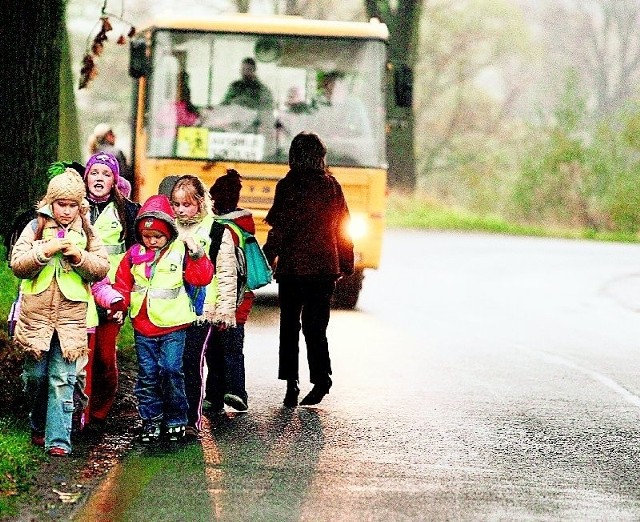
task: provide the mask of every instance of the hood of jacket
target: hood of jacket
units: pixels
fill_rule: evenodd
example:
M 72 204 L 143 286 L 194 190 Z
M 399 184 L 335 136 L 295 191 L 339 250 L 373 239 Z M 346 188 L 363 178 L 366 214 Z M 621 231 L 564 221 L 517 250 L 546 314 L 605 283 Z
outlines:
M 233 222 L 244 230 L 252 234 L 255 234 L 255 224 L 252 213 L 248 210 L 240 208 L 235 209 L 237 210 L 223 214 L 215 216 L 217 217 L 229 220 Z
M 178 231 L 175 222 L 175 215 L 168 197 L 164 195 L 153 195 L 147 199 L 138 212 L 135 222 L 135 228 L 136 240 L 142 244 L 142 238 L 138 229 L 138 224 L 143 220 L 149 218 L 153 218 L 164 221 L 169 227 L 172 233 L 171 242 L 178 237 Z

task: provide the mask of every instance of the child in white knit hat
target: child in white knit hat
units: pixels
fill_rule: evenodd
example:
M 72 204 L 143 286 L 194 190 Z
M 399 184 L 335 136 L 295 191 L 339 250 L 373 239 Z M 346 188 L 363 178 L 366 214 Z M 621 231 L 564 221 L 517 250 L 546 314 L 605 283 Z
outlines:
M 10 264 L 15 275 L 23 280 L 21 284 L 22 298 L 20 312 L 16 325 L 14 340 L 26 353 L 23 375 L 26 394 L 30 404 L 30 420 L 33 444 L 43 446 L 51 456 L 65 456 L 71 452 L 71 432 L 74 386 L 76 379 L 76 360 L 87 354 L 87 327 L 98 322 L 89 283 L 105 277 L 109 268 L 106 250 L 86 217 L 85 183 L 75 170 L 68 168 L 51 178 L 45 197 L 37 206 L 37 217 L 25 227 L 13 249 Z

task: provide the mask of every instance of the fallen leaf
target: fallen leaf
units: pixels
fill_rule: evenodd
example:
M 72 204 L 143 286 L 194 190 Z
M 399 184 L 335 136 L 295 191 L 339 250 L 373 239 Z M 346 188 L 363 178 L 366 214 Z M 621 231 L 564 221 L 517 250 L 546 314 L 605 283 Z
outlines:
M 81 492 L 69 493 L 61 491 L 55 489 L 51 490 L 58 495 L 60 501 L 65 504 L 70 503 L 74 503 L 78 501 L 81 496 Z

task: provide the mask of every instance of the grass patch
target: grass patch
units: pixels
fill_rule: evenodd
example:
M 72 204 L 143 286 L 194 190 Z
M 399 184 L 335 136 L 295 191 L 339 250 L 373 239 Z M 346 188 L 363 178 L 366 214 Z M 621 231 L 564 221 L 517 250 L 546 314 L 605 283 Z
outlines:
M 0 417 L 0 519 L 8 518 L 16 514 L 18 502 L 23 499 L 31 484 L 33 475 L 38 472 L 40 465 L 46 457 L 42 449 L 33 447 L 30 442 L 30 430 L 26 422 L 26 414 L 23 407 L 20 412 L 8 402 L 2 405 L 6 417 Z M 0 245 L 0 348 L 3 352 L 0 358 L 0 379 L 4 384 L 7 397 L 20 398 L 22 394 L 20 375 L 21 363 L 18 356 L 20 352 L 7 346 L 6 321 L 11 305 L 16 297 L 19 281 L 13 274 L 5 260 L 6 256 L 4 248 Z M 120 359 L 130 360 L 136 357 L 133 348 L 133 335 L 130 323 L 127 319 L 121 331 L 118 341 L 119 348 L 118 355 Z
M 41 448 L 36 448 L 31 445 L 27 435 L 28 431 L 24 425 L 20 424 L 14 419 L 0 418 L 0 460 L 0 518 L 14 515 L 16 511 L 16 506 L 22 495 L 27 493 L 34 475 L 38 471 L 38 466 L 45 458 L 44 453 Z
M 392 193 L 387 200 L 386 218 L 388 226 L 392 228 L 405 228 L 462 231 L 475 231 L 522 236 L 547 237 L 622 242 L 639 242 L 637 235 L 618 232 L 598 231 L 591 229 L 564 229 L 514 223 L 496 215 L 477 215 L 464 210 L 446 207 L 430 199 Z
M 39 465 L 45 458 L 42 449 L 33 447 L 30 442 L 30 432 L 24 420 L 13 418 L 0 418 L 0 518 L 9 517 L 16 514 L 17 504 L 29 489 L 33 476 L 37 472 Z M 0 246 L 0 312 L 3 334 L 0 340 L 6 344 L 6 320 L 11 306 L 17 294 L 18 281 L 5 261 L 6 257 L 5 248 Z M 1 376 L 6 387 L 8 380 L 12 382 L 11 387 L 15 388 L 20 386 L 16 375 Z M 14 364 L 3 365 L 0 369 L 15 372 Z M 21 393 L 22 389 L 14 389 L 13 393 Z

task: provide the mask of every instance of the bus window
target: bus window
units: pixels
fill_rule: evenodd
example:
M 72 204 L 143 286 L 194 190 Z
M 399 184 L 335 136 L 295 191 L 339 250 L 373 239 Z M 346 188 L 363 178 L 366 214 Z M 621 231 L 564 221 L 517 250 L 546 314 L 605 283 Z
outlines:
M 384 127 L 384 43 L 376 40 L 352 39 L 331 39 L 308 36 L 278 36 L 274 41 L 275 53 L 255 53 L 261 35 L 169 30 L 157 30 L 155 34 L 147 104 L 148 156 L 153 157 L 286 163 L 291 139 L 302 130 L 317 132 L 327 144 L 329 161 L 331 165 L 384 167 Z

